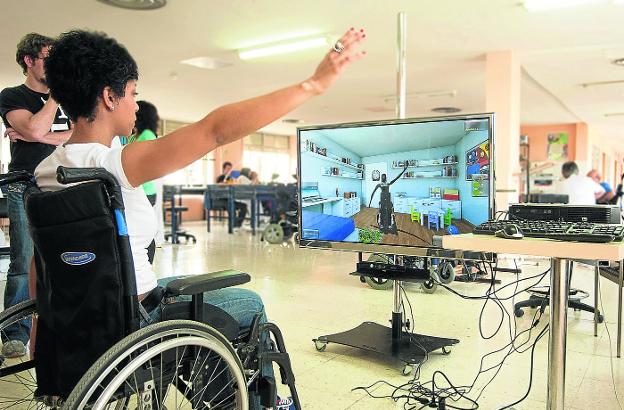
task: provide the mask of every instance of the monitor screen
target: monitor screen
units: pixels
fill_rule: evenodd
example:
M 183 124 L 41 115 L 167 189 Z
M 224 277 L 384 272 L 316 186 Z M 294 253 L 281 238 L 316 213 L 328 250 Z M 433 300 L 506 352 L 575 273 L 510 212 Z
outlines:
M 299 154 L 298 158 L 300 245 L 304 247 L 328 248 L 358 251 L 430 256 L 428 250 L 440 248 L 439 236 L 473 232 L 473 227 L 492 218 L 494 209 L 493 164 L 493 114 L 354 123 L 298 128 Z

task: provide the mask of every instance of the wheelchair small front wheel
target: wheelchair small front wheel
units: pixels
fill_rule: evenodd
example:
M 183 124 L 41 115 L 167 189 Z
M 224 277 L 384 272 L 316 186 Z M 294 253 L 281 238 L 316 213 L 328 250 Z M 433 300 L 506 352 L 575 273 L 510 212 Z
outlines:
M 170 407 L 175 399 L 174 408 L 212 408 L 249 409 L 247 386 L 242 364 L 233 347 L 223 335 L 211 327 L 201 323 L 185 320 L 173 320 L 150 325 L 126 337 L 116 344 L 94 363 L 80 380 L 66 401 L 65 408 L 72 410 L 85 409 L 101 410 L 116 402 L 137 402 L 140 408 L 161 408 Z

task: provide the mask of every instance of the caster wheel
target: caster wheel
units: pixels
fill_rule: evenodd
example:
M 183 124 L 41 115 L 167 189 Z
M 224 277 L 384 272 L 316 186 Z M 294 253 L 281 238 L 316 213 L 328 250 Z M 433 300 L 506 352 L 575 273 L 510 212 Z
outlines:
M 441 349 L 442 354 L 444 355 L 448 355 L 450 354 L 452 350 L 450 346 L 443 346 Z
M 604 321 L 604 316 L 602 314 L 598 314 L 597 319 L 598 323 L 603 323 Z
M 405 364 L 402 370 L 402 374 L 406 376 L 410 375 L 412 373 L 413 367 L 413 366 L 409 364 Z
M 327 342 L 319 340 L 315 340 L 315 347 L 317 351 L 321 352 L 325 351 L 327 346 Z
M 449 262 L 444 262 L 439 265 L 438 275 L 440 279 L 440 282 L 444 284 L 449 284 L 453 282 L 455 278 L 455 272 L 453 267 L 451 263 Z
M 521 309 L 515 309 L 514 312 L 515 316 L 518 317 L 518 318 L 523 316 L 524 315 L 524 311 Z
M 427 280 L 421 284 L 421 289 L 422 289 L 424 293 L 431 294 L 435 292 L 437 288 L 438 285 L 431 279 Z

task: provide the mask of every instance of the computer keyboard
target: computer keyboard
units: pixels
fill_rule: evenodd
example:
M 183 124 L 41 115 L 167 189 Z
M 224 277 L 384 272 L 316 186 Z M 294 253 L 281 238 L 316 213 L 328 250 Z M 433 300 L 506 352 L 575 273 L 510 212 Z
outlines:
M 478 225 L 472 232 L 478 234 L 494 235 L 497 231 L 503 229 L 506 225 L 513 224 L 519 227 L 522 231 L 525 237 L 531 237 L 553 239 L 565 241 L 590 242 L 606 243 L 609 242 L 621 242 L 624 238 L 624 225 L 613 225 L 579 222 L 534 221 L 522 220 L 491 220 Z

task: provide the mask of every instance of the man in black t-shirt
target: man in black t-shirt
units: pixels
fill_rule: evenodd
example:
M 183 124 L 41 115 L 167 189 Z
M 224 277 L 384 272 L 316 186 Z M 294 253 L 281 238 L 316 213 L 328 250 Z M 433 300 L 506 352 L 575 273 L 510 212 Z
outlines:
M 232 170 L 232 163 L 228 161 L 227 161 L 223 163 L 222 168 L 222 174 L 217 178 L 216 182 L 219 183 L 224 183 L 232 179 L 230 175 Z
M 0 115 L 7 128 L 5 135 L 11 139 L 10 150 L 11 154 L 10 171 L 26 170 L 32 173 L 38 164 L 55 150 L 56 146 L 66 141 L 71 133 L 71 123 L 59 105 L 50 97 L 45 78 L 44 61 L 54 40 L 36 33 L 30 33 L 23 37 L 17 46 L 16 59 L 26 77 L 25 83 L 15 87 L 6 88 L 0 92 Z M 8 201 L 10 248 L 10 263 L 4 297 L 4 305 L 5 309 L 29 298 L 28 278 L 33 252 L 33 246 L 28 229 L 23 200 L 24 183 L 9 184 L 7 197 Z M 30 323 L 21 323 L 7 327 L 2 334 L 2 357 L 17 357 L 26 354 L 26 346 L 30 335 Z
M 234 203 L 235 208 L 234 223 L 234 228 L 240 228 L 246 216 L 247 212 L 247 206 L 244 202 L 236 201 Z M 219 185 L 233 180 L 231 174 L 233 167 L 231 162 L 227 161 L 222 164 L 222 174 L 218 177 L 216 181 Z M 213 204 L 213 209 L 222 209 L 227 210 L 227 200 L 215 200 Z

